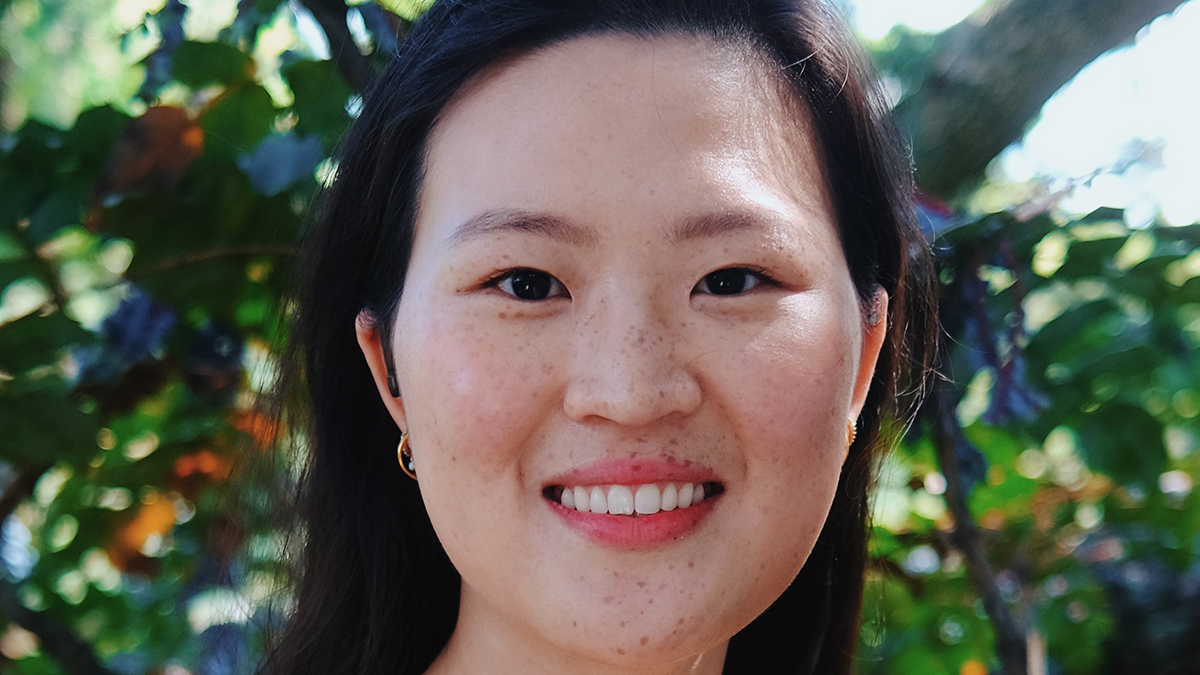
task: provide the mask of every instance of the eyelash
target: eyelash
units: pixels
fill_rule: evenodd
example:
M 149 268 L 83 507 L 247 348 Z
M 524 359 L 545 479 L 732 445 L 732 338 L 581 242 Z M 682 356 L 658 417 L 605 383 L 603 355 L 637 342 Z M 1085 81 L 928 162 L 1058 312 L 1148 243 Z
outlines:
M 739 271 L 744 272 L 756 278 L 759 283 L 755 285 L 765 285 L 777 287 L 781 286 L 780 282 L 763 269 L 758 267 L 745 265 L 721 268 L 705 274 L 695 286 L 698 287 L 705 282 L 708 277 L 718 272 L 729 271 Z M 754 288 L 735 294 L 728 297 L 740 297 Z
M 481 288 L 495 288 L 508 295 L 516 297 L 512 292 L 502 289 L 501 284 L 521 272 L 542 274 L 548 277 L 562 288 L 567 298 L 571 297 L 562 282 L 552 275 L 537 269 L 524 267 L 515 267 L 500 270 L 492 274 L 481 284 Z M 768 285 L 777 287 L 781 284 L 763 269 L 757 267 L 744 265 L 717 269 L 704 275 L 696 284 L 693 290 L 703 284 L 708 277 L 716 272 L 729 271 L 742 271 L 756 278 L 759 285 Z M 744 293 L 733 294 L 729 297 L 736 297 L 746 294 Z M 539 302 L 534 301 L 517 298 L 526 302 Z M 710 292 L 709 295 L 717 295 Z
M 525 302 L 539 302 L 558 296 L 552 296 L 539 300 L 530 300 L 516 296 L 514 292 L 500 288 L 503 283 L 520 273 L 533 273 L 543 275 L 547 277 L 561 288 L 564 296 L 569 299 L 571 297 L 564 284 L 551 274 L 534 268 L 520 267 L 514 267 L 497 271 L 491 275 L 481 284 L 480 288 L 494 288 L 515 299 Z

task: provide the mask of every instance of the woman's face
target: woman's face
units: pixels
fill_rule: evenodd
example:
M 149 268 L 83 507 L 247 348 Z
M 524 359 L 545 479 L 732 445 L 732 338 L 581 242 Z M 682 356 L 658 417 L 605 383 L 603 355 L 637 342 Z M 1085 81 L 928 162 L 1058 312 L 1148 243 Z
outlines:
M 799 103 L 784 101 L 767 67 L 742 50 L 698 39 L 605 36 L 576 39 L 501 65 L 476 78 L 446 110 L 429 141 L 413 251 L 395 324 L 393 349 L 402 401 L 384 396 L 399 425 L 409 432 L 421 493 L 441 542 L 464 580 L 460 621 L 450 648 L 464 640 L 559 658 L 567 667 L 608 663 L 631 669 L 687 662 L 723 643 L 775 600 L 800 570 L 824 523 L 843 463 L 848 421 L 858 417 L 886 323 L 865 325 L 840 246 L 815 142 Z M 386 392 L 376 333 L 363 322 L 359 336 L 382 391 Z

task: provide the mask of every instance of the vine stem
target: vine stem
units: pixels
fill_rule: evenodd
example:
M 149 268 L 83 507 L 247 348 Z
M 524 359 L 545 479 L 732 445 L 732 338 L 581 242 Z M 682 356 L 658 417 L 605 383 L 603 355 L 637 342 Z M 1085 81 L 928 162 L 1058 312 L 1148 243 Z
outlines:
M 369 58 L 360 52 L 349 29 L 347 22 L 348 5 L 342 0 L 301 0 L 301 4 L 310 11 L 325 33 L 329 43 L 330 52 L 336 68 L 342 77 L 353 90 L 361 94 L 367 90 L 375 76 L 375 72 Z
M 146 268 L 137 270 L 127 274 L 128 279 L 136 279 L 173 270 L 178 268 L 222 258 L 235 257 L 274 256 L 294 256 L 297 252 L 297 247 L 291 244 L 275 243 L 260 243 L 246 245 L 203 249 L 189 252 L 179 256 L 165 259 Z
M 1002 596 L 994 571 L 986 556 L 980 531 L 972 519 L 966 502 L 966 491 L 958 464 L 956 449 L 962 438 L 962 429 L 956 414 L 957 394 L 951 382 L 941 382 L 931 393 L 930 401 L 935 413 L 934 442 L 941 467 L 946 480 L 945 498 L 954 520 L 954 529 L 949 535 L 950 541 L 963 555 L 969 578 L 981 600 L 996 634 L 997 653 L 1004 675 L 1028 675 L 1028 654 L 1026 638 Z

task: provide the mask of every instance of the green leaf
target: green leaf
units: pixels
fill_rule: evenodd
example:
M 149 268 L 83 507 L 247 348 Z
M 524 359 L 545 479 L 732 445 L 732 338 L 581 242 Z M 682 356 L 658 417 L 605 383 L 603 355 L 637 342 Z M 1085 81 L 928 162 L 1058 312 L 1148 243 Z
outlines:
M 216 83 L 230 85 L 252 81 L 253 71 L 253 63 L 249 56 L 232 46 L 218 43 L 188 41 L 183 43 L 174 53 L 172 75 L 178 81 L 192 88 L 199 88 Z
M 1115 255 L 1127 241 L 1126 237 L 1113 237 L 1109 238 L 1074 242 L 1068 249 L 1067 259 L 1055 274 L 1055 278 L 1083 278 L 1103 276 L 1109 273 L 1112 268 L 1112 260 Z
M 282 72 L 294 95 L 293 109 L 298 117 L 296 133 L 302 135 L 317 135 L 328 149 L 332 149 L 348 126 L 350 118 L 346 110 L 346 104 L 353 92 L 337 72 L 331 60 L 319 61 L 298 61 L 285 68 Z
M 0 416 L 0 437 L 4 443 L 4 457 L 9 460 L 33 462 L 77 461 L 91 456 L 96 450 L 95 438 L 98 430 L 94 418 L 81 412 L 74 403 L 57 391 L 35 391 L 2 399 L 5 413 Z
M 1172 301 L 1180 304 L 1191 303 L 1200 303 L 1200 277 L 1193 277 L 1188 280 L 1171 294 Z
M 1047 364 L 1053 362 L 1060 355 L 1055 352 L 1067 351 L 1072 345 L 1087 330 L 1121 315 L 1121 307 L 1108 300 L 1099 300 L 1070 309 L 1043 327 L 1031 340 L 1027 350 L 1029 354 L 1037 355 Z
M 1167 457 L 1164 445 L 1162 424 L 1141 407 L 1122 403 L 1103 406 L 1085 418 L 1079 426 L 1078 433 L 1084 456 L 1089 466 L 1112 477 L 1119 483 L 1124 484 L 1137 482 L 1147 486 L 1153 485 L 1166 465 Z
M 59 666 L 57 662 L 50 657 L 42 653 L 37 654 L 10 662 L 11 667 L 14 675 L 66 675 L 65 671 Z
M 379 5 L 396 15 L 404 19 L 411 21 L 415 20 L 419 17 L 432 6 L 434 0 L 375 0 Z
M 205 158 L 229 158 L 251 151 L 271 132 L 277 112 L 267 91 L 258 85 L 246 84 L 230 91 L 198 120 L 205 134 Z
M 81 342 L 90 336 L 88 332 L 60 312 L 55 312 L 47 316 L 32 314 L 0 327 L 0 368 L 14 374 L 22 373 L 34 367 L 55 362 L 65 347 Z
M 28 236 L 32 244 L 36 246 L 54 237 L 62 228 L 81 223 L 91 188 L 89 181 L 76 179 L 65 181 L 36 209 L 30 218 Z
M 4 262 L 0 262 L 0 295 L 9 284 L 19 279 L 29 277 L 40 278 L 42 270 L 39 265 L 28 259 L 20 259 Z
M 99 171 L 106 163 L 113 145 L 129 125 L 132 118 L 107 106 L 87 110 L 82 113 L 74 126 L 67 134 L 66 144 L 78 154 L 81 167 L 94 172 Z

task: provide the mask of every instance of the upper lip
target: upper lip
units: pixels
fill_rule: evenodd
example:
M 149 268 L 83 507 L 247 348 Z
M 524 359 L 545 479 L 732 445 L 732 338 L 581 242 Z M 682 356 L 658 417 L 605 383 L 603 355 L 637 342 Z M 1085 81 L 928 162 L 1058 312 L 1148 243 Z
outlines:
M 555 476 L 548 480 L 545 487 L 617 484 L 622 485 L 636 485 L 666 482 L 721 482 L 715 471 L 711 468 L 693 461 L 669 456 L 659 457 L 638 457 L 600 460 L 573 469 Z

